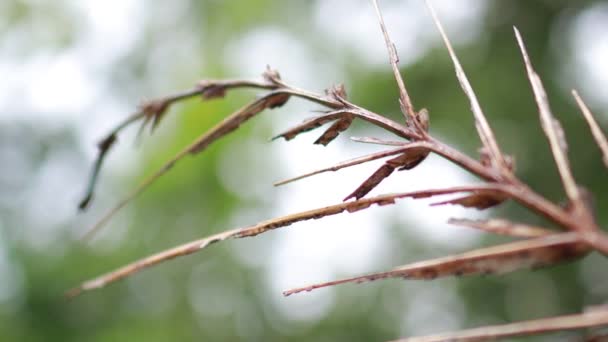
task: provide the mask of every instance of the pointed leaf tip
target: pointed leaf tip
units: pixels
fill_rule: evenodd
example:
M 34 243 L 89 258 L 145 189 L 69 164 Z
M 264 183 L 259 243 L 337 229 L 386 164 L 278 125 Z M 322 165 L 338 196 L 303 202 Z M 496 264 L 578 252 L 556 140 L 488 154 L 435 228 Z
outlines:
M 431 204 L 432 206 L 436 206 L 449 204 L 458 205 L 469 208 L 475 208 L 481 210 L 487 209 L 491 207 L 496 206 L 504 202 L 506 198 L 504 194 L 496 192 L 483 192 L 444 201 L 438 202 Z
M 368 178 L 354 191 L 345 198 L 344 201 L 353 198 L 359 199 L 363 197 L 381 183 L 386 178 L 392 174 L 397 168 L 399 171 L 412 169 L 418 165 L 426 158 L 430 151 L 427 147 L 422 146 L 416 147 L 407 150 L 398 156 L 387 161 Z
M 341 132 L 345 131 L 349 128 L 353 121 L 354 117 L 351 115 L 346 115 L 345 117 L 340 119 L 330 126 L 313 144 L 318 144 L 326 146 L 338 136 Z
M 440 277 L 470 275 L 501 274 L 515 271 L 521 269 L 543 267 L 573 260 L 589 253 L 589 247 L 583 243 L 577 233 L 556 234 L 479 249 L 435 259 L 422 261 L 398 267 L 393 270 L 337 280 L 315 284 L 289 290 L 284 292 L 285 296 L 306 291 L 348 283 L 361 283 L 390 278 L 399 278 L 417 280 L 430 280 Z

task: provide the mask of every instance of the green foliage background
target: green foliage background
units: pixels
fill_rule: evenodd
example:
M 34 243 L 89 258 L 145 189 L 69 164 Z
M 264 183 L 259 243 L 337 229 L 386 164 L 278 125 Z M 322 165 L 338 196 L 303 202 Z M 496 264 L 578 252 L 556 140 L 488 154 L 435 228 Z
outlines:
M 402 310 L 417 304 L 423 315 L 433 303 L 415 301 L 418 292 L 435 285 L 394 281 L 338 288 L 330 312 L 319 319 L 295 320 L 283 315 L 272 302 L 292 300 L 268 290 L 268 280 L 258 266 L 244 265 L 233 250 L 255 243 L 249 240 L 224 243 L 198 254 L 166 263 L 123 282 L 70 301 L 62 300 L 62 292 L 80 281 L 170 246 L 229 228 L 240 210 L 255 208 L 257 218 L 267 218 L 273 205 L 273 191 L 268 183 L 268 198 L 261 202 L 245 200 L 224 187 L 218 176 L 220 159 L 234 146 L 263 141 L 275 133 L 268 118 L 248 125 L 195 158 L 188 158 L 131 205 L 130 211 L 108 228 L 123 231 L 121 236 L 96 248 L 80 243 L 76 237 L 108 206 L 190 141 L 249 98 L 250 92 L 231 94 L 225 100 L 202 103 L 194 99 L 174 109 L 155 135 L 144 134 L 138 150 L 143 156 L 127 170 L 103 173 L 100 200 L 89 213 L 58 223 L 44 222 L 46 203 L 55 199 L 52 193 L 34 203 L 23 201 L 40 171 L 53 163 L 69 163 L 83 178 L 59 177 L 64 191 L 77 192 L 83 188 L 90 161 L 90 146 L 83 145 L 82 133 L 73 125 L 52 125 L 25 117 L 0 121 L 0 148 L 17 153 L 23 165 L 2 161 L 0 196 L 0 247 L 18 280 L 12 295 L 0 301 L 0 341 L 228 341 L 241 340 L 264 341 L 376 341 L 393 339 L 409 332 L 403 330 Z M 515 24 L 523 34 L 536 67 L 543 77 L 554 110 L 566 128 L 575 174 L 595 195 L 599 223 L 608 223 L 608 184 L 597 150 L 567 90 L 582 80 L 561 76 L 560 69 L 568 68 L 567 57 L 579 52 L 554 47 L 567 46 L 567 37 L 554 34 L 556 25 L 602 1 L 488 1 L 479 37 L 456 48 L 504 149 L 516 156 L 521 177 L 550 198 L 560 201 L 563 194 L 536 116 L 536 109 L 512 32 Z M 113 96 L 133 106 L 137 98 L 161 94 L 188 87 L 201 77 L 241 77 L 231 70 L 222 51 L 229 42 L 261 27 L 271 27 L 299 38 L 313 57 L 343 69 L 351 101 L 398 119 L 397 91 L 388 64 L 382 68 L 369 66 L 352 51 L 331 40 L 314 20 L 315 1 L 184 1 L 186 11 L 171 12 L 167 3 L 150 2 L 146 9 L 142 38 L 114 64 L 106 78 Z M 506 276 L 437 280 L 438 286 L 454 289 L 465 305 L 462 312 L 446 312 L 464 318 L 464 327 L 580 311 L 585 305 L 602 303 L 606 296 L 605 260 L 595 254 L 583 262 L 532 272 L 517 272 Z M 431 130 L 473 154 L 478 146 L 467 101 L 459 89 L 445 49 L 437 45 L 403 70 L 415 105 L 428 107 L 431 113 Z M 38 27 L 11 57 L 20 58 L 42 51 L 60 51 L 71 46 L 80 24 L 70 15 L 68 3 L 8 0 L 0 14 L 0 31 L 27 24 Z M 382 228 L 394 235 L 390 264 L 398 265 L 425 250 L 441 256 L 441 246 L 423 246 L 395 226 Z M 543 220 L 510 203 L 496 210 L 495 215 L 535 223 Z M 267 162 L 269 173 L 282 167 L 268 143 L 258 157 Z M 257 238 L 262 246 L 270 245 L 278 234 L 291 234 L 287 229 Z M 441 316 L 428 316 L 436 331 L 449 327 Z M 37 234 L 54 234 L 45 249 L 36 246 Z M 170 65 L 187 55 L 202 60 L 194 65 Z M 148 51 L 165 46 L 167 50 L 151 63 Z M 181 35 L 200 38 L 197 45 L 179 44 Z M 593 108 L 606 128 L 606 108 Z M 234 162 L 252 183 L 260 178 Z M 129 138 L 123 138 L 117 149 L 131 149 Z M 581 266 L 598 273 L 585 280 Z M 105 123 L 107 128 L 121 117 L 114 115 Z M 98 137 L 86 137 L 86 143 L 92 146 Z M 177 12 L 180 17 L 154 21 Z M 365 126 L 359 125 L 357 133 L 365 134 Z M 376 25 L 367 29 L 381 35 Z M 397 41 L 402 32 L 391 31 Z M 484 245 L 497 240 L 489 237 Z M 107 164 L 119 161 L 113 156 Z M 289 105 L 282 113 L 289 116 Z M 157 77 L 151 86 L 150 75 Z

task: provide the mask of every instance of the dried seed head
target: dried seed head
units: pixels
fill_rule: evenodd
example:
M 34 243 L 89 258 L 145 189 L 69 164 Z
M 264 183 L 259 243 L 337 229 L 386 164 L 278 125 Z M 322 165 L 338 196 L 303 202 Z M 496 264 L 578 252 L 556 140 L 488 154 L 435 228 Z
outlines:
M 334 85 L 328 89 L 325 90 L 326 95 L 333 100 L 335 100 L 339 102 L 342 102 L 347 99 L 347 95 L 345 87 L 343 84 L 337 84 L 339 85 Z
M 290 98 L 289 94 L 283 94 L 279 93 L 275 95 L 268 97 L 267 100 L 265 104 L 266 108 L 267 108 L 271 109 L 280 107 L 286 103 L 289 99 Z
M 423 130 L 427 132 L 429 131 L 430 119 L 429 113 L 427 109 L 426 108 L 422 108 L 421 110 L 416 113 L 416 119 L 420 125 Z
M 145 118 L 141 128 L 145 127 L 152 119 L 151 129 L 154 130 L 160 122 L 164 116 L 164 115 L 170 104 L 171 103 L 167 100 L 163 98 L 158 100 L 144 101 L 141 105 L 141 110 L 144 114 Z
M 116 134 L 111 134 L 99 142 L 98 145 L 97 144 L 99 150 L 104 151 L 108 150 L 117 140 L 117 138 Z
M 225 96 L 226 92 L 226 87 L 217 83 L 217 82 L 206 80 L 198 82 L 197 87 L 200 93 L 204 100 L 207 100 L 215 98 L 221 98 Z
M 281 79 L 281 77 L 278 71 L 274 69 L 272 69 L 268 64 L 267 67 L 265 71 L 263 72 L 262 77 L 268 82 L 275 84 L 280 83 Z

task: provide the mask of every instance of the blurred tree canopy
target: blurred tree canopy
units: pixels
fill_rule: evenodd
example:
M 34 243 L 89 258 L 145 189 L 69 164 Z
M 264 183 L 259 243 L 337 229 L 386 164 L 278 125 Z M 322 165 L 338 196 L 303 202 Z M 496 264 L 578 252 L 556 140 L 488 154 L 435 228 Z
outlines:
M 200 340 L 381 341 L 410 335 L 575 312 L 606 299 L 608 279 L 605 260 L 595 254 L 578 263 L 530 272 L 521 271 L 509 275 L 438 280 L 431 283 L 388 281 L 332 289 L 325 293 L 283 298 L 273 283 L 273 264 L 291 264 L 271 252 L 299 226 L 250 239 L 224 243 L 198 254 L 166 263 L 112 286 L 66 302 L 61 293 L 78 282 L 179 243 L 276 215 L 279 199 L 270 182 L 287 174 L 284 158 L 273 150 L 286 142 L 265 143 L 286 121 L 297 122 L 316 106 L 306 104 L 289 105 L 248 124 L 200 155 L 187 159 L 130 205 L 107 229 L 107 233 L 87 245 L 77 238 L 107 208 L 184 146 L 252 96 L 251 92 L 230 93 L 226 99 L 202 103 L 195 99 L 175 107 L 156 133 L 136 139 L 134 131 L 121 137 L 117 150 L 107 161 L 96 202 L 87 214 L 76 214 L 77 201 L 83 190 L 97 139 L 137 105 L 139 98 L 156 96 L 188 88 L 200 78 L 255 77 L 268 62 L 289 82 L 320 91 L 334 83 L 345 82 L 351 102 L 399 119 L 398 94 L 371 5 L 365 1 L 203 1 L 161 2 L 125 1 L 126 15 L 93 2 L 53 2 L 8 0 L 0 5 L 1 52 L 0 72 L 17 85 L 0 95 L 0 280 L 0 339 L 8 341 L 134 341 Z M 605 1 L 519 1 L 437 2 L 461 60 L 504 149 L 517 157 L 518 174 L 538 191 L 557 201 L 563 198 L 558 176 L 538 121 L 536 108 L 512 31 L 513 24 L 522 32 L 537 70 L 545 82 L 554 111 L 566 129 L 574 172 L 579 181 L 594 193 L 600 225 L 608 225 L 608 187 L 598 151 L 568 91 L 586 81 L 575 71 L 574 30 L 586 12 L 608 13 Z M 431 131 L 473 155 L 479 147 L 467 101 L 459 88 L 445 49 L 441 46 L 421 1 L 383 1 L 391 33 L 402 54 L 402 70 L 415 105 L 431 110 Z M 453 251 L 454 247 L 431 244 L 408 232 L 408 223 L 388 217 L 375 227 L 389 236 L 378 261 L 364 269 L 374 271 Z M 494 215 L 537 224 L 544 221 L 510 202 L 495 210 Z M 84 94 L 72 91 L 81 84 L 69 73 L 87 70 Z M 608 109 L 597 102 L 593 108 L 605 128 Z M 46 65 L 58 67 L 62 84 L 43 81 L 55 72 Z M 328 197 L 331 189 L 310 190 L 308 196 Z M 496 238 L 482 238 L 473 244 L 492 244 Z M 355 132 L 368 135 L 365 125 L 356 125 Z M 408 32 L 408 23 L 426 28 Z M 608 35 L 607 20 L 597 31 Z M 348 180 L 354 189 L 361 179 Z M 533 340 L 556 340 L 545 336 Z

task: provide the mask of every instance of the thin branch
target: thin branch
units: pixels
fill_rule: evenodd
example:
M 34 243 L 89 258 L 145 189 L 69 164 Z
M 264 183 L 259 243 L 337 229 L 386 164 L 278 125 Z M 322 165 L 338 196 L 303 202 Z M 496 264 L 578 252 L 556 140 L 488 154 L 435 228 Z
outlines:
M 511 174 L 510 168 L 508 164 L 505 160 L 504 156 L 499 147 L 493 132 L 483 112 L 473 89 L 459 61 L 436 13 L 429 0 L 426 1 L 427 6 L 444 42 L 455 67 L 457 77 L 462 88 L 466 96 L 468 97 L 475 120 L 475 125 L 483 145 L 487 148 L 492 158 L 492 162 L 503 175 L 507 176 Z
M 80 210 L 85 210 L 90 203 L 93 197 L 95 188 L 102 165 L 106 155 L 111 149 L 117 140 L 117 136 L 121 131 L 139 120 L 148 118 L 150 116 L 155 116 L 160 117 L 166 112 L 173 103 L 193 97 L 201 93 L 198 87 L 197 88 L 176 93 L 157 100 L 144 102 L 140 107 L 139 111 L 129 116 L 106 135 L 98 144 L 98 154 L 95 162 L 92 168 L 85 194 L 78 206 Z M 154 122 L 158 123 L 161 119 L 158 119 Z
M 497 182 L 501 181 L 502 178 L 500 173 L 496 170 L 485 166 L 481 163 L 449 145 L 442 142 L 429 135 L 427 141 L 431 142 L 433 146 L 432 151 L 451 161 L 455 164 L 488 181 Z
M 527 336 L 569 330 L 581 329 L 608 325 L 608 310 L 595 310 L 584 313 L 532 320 L 500 325 L 489 326 L 455 332 L 427 336 L 406 338 L 393 341 L 394 342 L 440 342 L 449 341 L 453 342 L 472 341 L 485 341 L 503 338 L 521 336 Z
M 122 200 L 105 214 L 94 226 L 87 231 L 83 238 L 88 240 L 111 219 L 114 215 L 159 178 L 166 173 L 180 160 L 187 155 L 199 153 L 213 142 L 238 128 L 240 125 L 265 109 L 283 105 L 292 96 L 300 97 L 335 109 L 344 107 L 351 108 L 343 111 L 394 133 L 405 138 L 417 138 L 417 134 L 406 127 L 391 120 L 369 111 L 360 109 L 344 100 L 340 101 L 297 89 L 281 82 L 281 87 L 289 87 L 275 90 L 255 100 L 238 110 L 198 138 L 190 145 L 178 153 L 155 173 L 147 178 Z
M 418 122 L 414 108 L 405 86 L 404 82 L 400 73 L 398 65 L 399 61 L 395 45 L 392 42 L 390 38 L 381 12 L 377 0 L 372 0 L 380 26 L 382 31 L 389 56 L 389 60 L 394 74 L 395 79 L 398 85 L 399 91 L 400 102 L 406 121 L 413 123 L 420 133 L 424 134 L 424 130 L 422 130 Z
M 495 172 L 495 170 L 486 167 L 476 160 L 473 159 L 459 151 L 429 136 L 427 140 L 415 141 L 411 143 L 405 142 L 386 142 L 373 138 L 350 138 L 356 141 L 382 144 L 400 146 L 422 147 L 427 148 L 431 151 L 441 156 L 475 175 L 488 181 L 495 182 L 500 180 L 500 175 Z M 281 185 L 321 173 L 329 171 L 336 171 L 333 169 L 342 164 L 319 170 L 314 171 L 289 179 L 275 183 L 275 185 Z M 398 149 L 388 151 L 378 152 L 379 154 L 393 152 L 397 153 Z M 348 161 L 342 163 L 355 162 L 358 158 Z M 555 212 L 555 210 L 560 210 L 555 207 L 551 212 Z M 544 204 L 551 206 L 550 201 Z M 360 157 L 359 158 L 365 158 L 372 155 Z M 537 195 L 536 199 L 541 197 Z M 371 160 L 377 159 L 373 157 Z
M 549 201 L 516 179 L 511 179 L 510 184 L 499 186 L 500 190 L 526 207 L 537 213 L 542 215 L 563 227 L 571 230 L 582 223 L 578 219 L 574 219 L 559 206 Z M 429 135 L 424 139 L 431 144 L 428 146 L 431 151 L 451 161 L 455 164 L 488 181 L 493 182 L 498 182 L 502 179 L 495 169 L 486 167 L 478 161 L 473 159 L 456 149 L 436 139 Z M 299 179 L 307 177 L 307 174 L 296 178 Z M 606 250 L 608 246 L 601 250 Z
M 556 234 L 471 251 L 460 254 L 431 260 L 423 261 L 399 267 L 390 271 L 326 282 L 289 290 L 282 292 L 286 296 L 302 292 L 308 292 L 316 289 L 348 283 L 360 283 L 389 278 L 399 278 L 419 280 L 430 280 L 438 277 L 483 274 L 499 274 L 511 272 L 523 268 L 546 266 L 579 258 L 589 252 L 587 245 L 582 243 L 578 233 L 571 232 L 569 233 Z
M 153 129 L 172 104 L 199 95 L 206 100 L 224 96 L 227 91 L 231 89 L 244 88 L 274 90 L 284 88 L 286 93 L 335 109 L 344 107 L 344 103 L 335 99 L 325 97 L 288 85 L 281 81 L 277 72 L 269 68 L 263 73 L 264 81 L 242 80 L 204 80 L 199 82 L 196 87 L 154 100 L 146 101 L 140 106 L 140 110 L 127 118 L 102 139 L 98 145 L 99 152 L 91 172 L 85 194 L 79 205 L 80 210 L 86 209 L 92 200 L 99 173 L 106 155 L 116 142 L 118 134 L 133 123 L 143 119 L 142 128 L 151 120 Z M 389 122 L 389 119 L 383 119 L 383 123 L 393 127 L 393 132 L 398 124 Z
M 142 182 L 132 191 L 112 208 L 92 227 L 84 234 L 83 239 L 90 239 L 97 232 L 119 211 L 151 185 L 160 177 L 166 173 L 179 161 L 189 154 L 195 154 L 201 151 L 214 141 L 235 130 L 242 123 L 263 110 L 284 103 L 287 99 L 282 91 L 274 91 L 250 103 L 238 110 L 201 136 L 190 145 L 180 151 L 153 174 L 147 178 Z
M 533 68 L 523 40 L 518 30 L 514 26 L 514 31 L 522 54 L 528 75 L 539 111 L 542 128 L 547 136 L 565 191 L 572 203 L 580 207 L 585 207 L 581 202 L 579 190 L 575 180 L 571 172 L 567 155 L 567 147 L 562 127 L 557 120 L 552 114 L 545 89 L 539 76 Z
M 67 296 L 72 297 L 77 295 L 84 291 L 103 287 L 108 284 L 129 276 L 151 266 L 173 258 L 194 253 L 216 242 L 234 238 L 251 237 L 301 221 L 339 214 L 345 211 L 350 213 L 365 209 L 376 203 L 380 206 L 394 204 L 396 199 L 411 197 L 415 198 L 432 196 L 438 194 L 466 191 L 477 187 L 462 187 L 454 189 L 447 189 L 389 194 L 329 206 L 280 217 L 261 222 L 255 225 L 228 231 L 190 242 L 150 256 L 94 279 L 85 282 L 78 287 L 68 291 Z
M 367 162 L 402 153 L 412 149 L 416 149 L 423 148 L 430 149 L 430 143 L 423 141 L 418 141 L 405 144 L 401 144 L 402 146 L 397 148 L 373 153 L 348 160 L 326 168 L 320 169 L 291 178 L 274 183 L 275 186 L 279 186 L 326 172 L 334 172 L 339 170 L 345 168 L 361 164 Z
M 602 153 L 603 157 L 603 161 L 606 167 L 608 167 L 608 141 L 588 107 L 579 95 L 576 90 L 572 90 L 572 93 L 587 122 L 589 126 L 593 136 Z
M 152 119 L 152 130 L 157 126 L 161 119 L 174 103 L 200 95 L 205 100 L 221 97 L 230 89 L 242 88 L 263 89 L 272 90 L 278 88 L 277 84 L 267 80 L 263 82 L 250 80 L 202 80 L 194 88 L 153 100 L 143 102 L 138 111 L 128 117 L 103 138 L 98 145 L 99 152 L 92 170 L 84 197 L 79 204 L 79 209 L 83 210 L 87 208 L 93 198 L 95 186 L 105 157 L 113 146 L 117 139 L 118 134 L 133 123 L 143 119 L 142 129 Z M 269 69 L 265 74 L 271 72 Z
M 316 129 L 329 122 L 335 121 L 339 122 L 342 120 L 351 120 L 353 116 L 373 124 L 404 138 L 413 140 L 418 139 L 419 136 L 408 128 L 401 125 L 391 120 L 374 113 L 359 110 L 358 108 L 345 107 L 329 112 L 309 118 L 297 125 L 273 137 L 272 140 L 283 138 L 287 141 L 291 140 L 300 134 Z M 321 143 L 323 139 L 319 138 L 316 143 Z
M 469 227 L 496 234 L 522 238 L 533 238 L 548 235 L 554 233 L 553 231 L 543 228 L 520 223 L 516 223 L 503 219 L 474 220 L 450 218 L 448 223 L 456 225 Z

